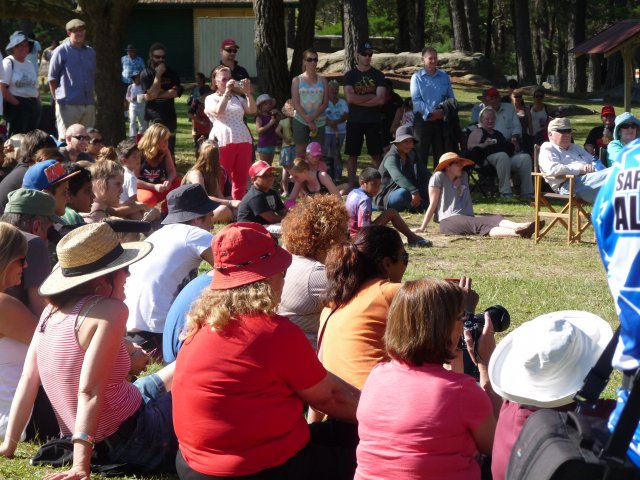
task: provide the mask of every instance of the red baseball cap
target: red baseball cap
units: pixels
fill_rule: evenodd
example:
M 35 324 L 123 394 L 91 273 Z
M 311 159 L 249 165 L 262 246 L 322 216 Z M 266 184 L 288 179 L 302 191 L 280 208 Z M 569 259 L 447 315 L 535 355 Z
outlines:
M 266 162 L 260 160 L 251 165 L 249 172 L 249 177 L 252 178 L 265 175 L 275 168 L 271 166 Z
M 616 115 L 614 107 L 610 105 L 605 105 L 604 107 L 603 105 L 601 112 L 601 116 L 611 115 L 614 116 Z
M 237 44 L 234 39 L 229 38 L 222 41 L 220 49 L 222 50 L 223 49 L 226 47 L 230 47 L 241 48 Z
M 215 236 L 212 242 L 212 249 L 214 257 L 214 264 L 216 271 L 210 285 L 210 290 L 224 290 L 238 287 L 267 279 L 281 272 L 285 272 L 292 262 L 292 255 L 278 245 L 276 241 L 263 226 L 253 222 L 238 222 L 227 225 Z
M 495 88 L 490 88 L 486 90 L 485 91 L 485 97 L 489 97 L 500 96 L 500 95 L 499 91 Z

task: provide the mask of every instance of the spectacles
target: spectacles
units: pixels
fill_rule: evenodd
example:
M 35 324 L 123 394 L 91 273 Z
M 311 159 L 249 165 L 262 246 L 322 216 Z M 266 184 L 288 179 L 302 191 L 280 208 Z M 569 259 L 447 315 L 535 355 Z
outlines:
M 306 59 L 306 62 L 312 63 L 316 63 L 318 62 L 318 58 L 316 57 L 310 57 Z
M 233 54 L 237 53 L 238 50 L 236 49 L 231 49 L 225 48 L 224 51 L 228 53 L 233 53 Z
M 101 138 L 97 139 L 92 139 L 88 142 L 91 144 L 103 144 L 104 142 L 105 141 Z
M 406 266 L 408 265 L 409 259 L 409 253 L 405 251 L 403 254 L 393 256 L 390 258 L 394 261 L 402 261 L 402 263 Z
M 371 57 L 373 56 L 373 52 L 367 52 L 365 53 L 360 53 L 361 56 L 367 57 Z
M 558 133 L 563 134 L 570 134 L 572 133 L 572 129 L 558 129 L 560 130 L 554 130 Z
M 638 127 L 638 125 L 633 123 L 624 123 L 626 124 L 621 124 L 619 128 L 623 129 L 636 128 Z
M 82 141 L 89 141 L 92 139 L 88 136 L 78 135 L 72 135 L 71 137 L 77 140 Z

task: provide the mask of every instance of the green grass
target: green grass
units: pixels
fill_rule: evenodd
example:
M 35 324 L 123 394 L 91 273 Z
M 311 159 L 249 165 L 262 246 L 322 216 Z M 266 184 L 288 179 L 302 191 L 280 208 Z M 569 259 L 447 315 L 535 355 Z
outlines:
M 426 236 L 434 242 L 434 247 L 429 249 L 409 248 L 410 262 L 404 278 L 409 280 L 430 276 L 439 278 L 468 276 L 473 279 L 473 287 L 480 294 L 479 310 L 499 302 L 511 312 L 512 324 L 511 329 L 541 314 L 557 310 L 586 310 L 601 316 L 614 327 L 618 321 L 608 288 L 604 269 L 600 260 L 592 228 L 583 237 L 584 242 L 568 245 L 562 229 L 557 227 L 541 243 L 515 238 L 496 239 L 485 237 L 448 237 L 439 234 L 436 225 L 431 224 Z M 38 479 L 51 469 L 31 467 L 28 460 L 38 449 L 34 444 L 21 443 L 14 460 L 0 459 L 0 479 Z M 533 220 L 533 207 L 524 203 L 475 197 L 474 204 L 476 213 L 499 213 L 515 221 Z M 191 135 L 184 102 L 177 100 L 179 122 L 176 155 L 179 170 L 184 173 L 194 161 Z M 599 123 L 599 114 L 570 117 L 576 130 L 575 142 L 582 145 L 590 128 Z M 481 88 L 454 88 L 459 102 L 475 103 Z M 547 101 L 554 105 L 577 104 L 598 110 L 600 106 L 571 99 L 548 96 Z M 423 216 L 416 214 L 406 214 L 405 219 L 410 226 L 419 226 Z M 612 398 L 619 379 L 616 375 L 605 392 L 605 397 Z M 176 479 L 176 475 L 144 477 L 157 480 Z M 468 120 L 470 111 L 463 111 L 462 124 Z M 368 157 L 362 156 L 362 166 L 369 162 Z M 403 97 L 409 93 L 405 90 L 398 90 Z M 251 120 L 250 125 L 255 135 L 255 126 Z M 615 104 L 616 108 L 622 111 L 622 104 Z M 116 477 L 122 480 L 136 477 Z M 93 474 L 96 479 L 104 478 Z

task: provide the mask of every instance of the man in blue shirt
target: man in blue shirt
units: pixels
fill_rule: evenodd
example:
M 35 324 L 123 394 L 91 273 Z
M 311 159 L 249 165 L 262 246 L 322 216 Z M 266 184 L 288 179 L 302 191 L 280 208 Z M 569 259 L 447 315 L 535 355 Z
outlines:
M 55 49 L 50 60 L 49 73 L 49 82 L 52 99 L 56 106 L 56 120 L 59 140 L 64 140 L 67 127 L 73 124 L 81 124 L 88 128 L 93 127 L 95 122 L 95 108 L 94 93 L 96 62 L 95 50 L 85 44 L 85 23 L 77 18 L 66 23 L 68 39 Z
M 140 72 L 145 69 L 145 64 L 143 59 L 136 54 L 136 49 L 133 45 L 129 44 L 125 50 L 127 54 L 121 57 L 122 73 L 121 79 L 123 84 L 127 86 L 132 83 L 132 77 L 134 72 Z
M 416 145 L 416 150 L 419 160 L 428 164 L 428 155 L 431 150 L 434 161 L 434 169 L 439 159 L 444 152 L 444 145 L 443 141 L 444 135 L 444 110 L 440 104 L 448 98 L 455 98 L 449 77 L 444 71 L 437 68 L 438 62 L 438 55 L 435 49 L 426 46 L 422 51 L 422 58 L 424 67 L 411 76 L 410 89 L 415 117 L 414 124 L 414 136 L 419 140 Z

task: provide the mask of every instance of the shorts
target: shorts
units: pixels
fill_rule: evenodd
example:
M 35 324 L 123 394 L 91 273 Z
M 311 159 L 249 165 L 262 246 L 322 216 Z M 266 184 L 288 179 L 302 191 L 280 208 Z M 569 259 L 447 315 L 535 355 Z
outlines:
M 482 215 L 476 216 L 454 215 L 440 221 L 440 233 L 447 235 L 478 235 L 485 236 L 489 234 L 490 230 L 498 226 L 503 219 L 502 215 Z
M 382 136 L 382 123 L 359 123 L 347 121 L 346 129 L 345 154 L 349 156 L 360 156 L 363 143 L 363 137 L 366 137 L 367 150 L 369 155 L 379 155 L 383 153 Z
M 273 155 L 275 152 L 275 146 L 267 146 L 263 147 L 257 147 L 258 154 L 259 153 L 268 154 Z
M 306 145 L 312 142 L 317 142 L 321 144 L 319 145 L 324 145 L 325 127 L 324 125 L 318 127 L 316 135 L 312 138 L 309 127 L 296 119 L 292 119 L 291 123 L 292 129 L 292 133 L 293 139 L 295 144 L 302 144 Z
M 291 167 L 294 159 L 296 155 L 296 150 L 295 145 L 289 145 L 285 146 L 281 146 L 280 155 L 279 163 L 281 167 L 287 168 Z

